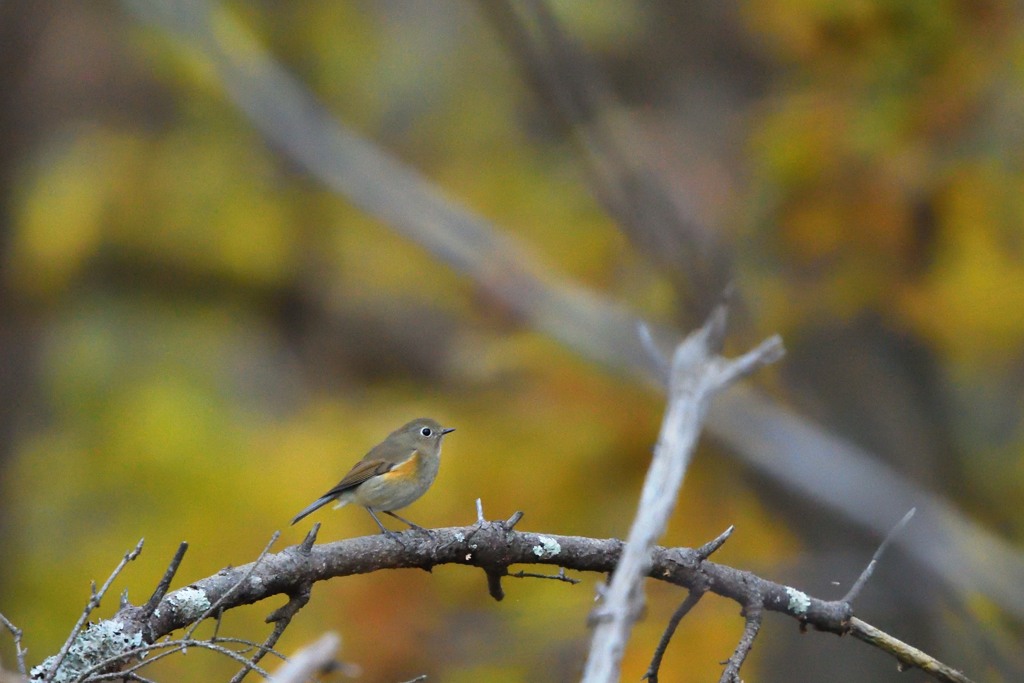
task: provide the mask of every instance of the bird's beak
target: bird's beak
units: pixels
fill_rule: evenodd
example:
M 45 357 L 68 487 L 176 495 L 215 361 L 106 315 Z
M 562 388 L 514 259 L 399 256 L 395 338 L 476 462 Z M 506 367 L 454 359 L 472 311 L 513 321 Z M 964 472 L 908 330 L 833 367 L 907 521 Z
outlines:
M 442 436 L 454 431 L 456 430 L 453 428 L 443 428 L 441 432 Z

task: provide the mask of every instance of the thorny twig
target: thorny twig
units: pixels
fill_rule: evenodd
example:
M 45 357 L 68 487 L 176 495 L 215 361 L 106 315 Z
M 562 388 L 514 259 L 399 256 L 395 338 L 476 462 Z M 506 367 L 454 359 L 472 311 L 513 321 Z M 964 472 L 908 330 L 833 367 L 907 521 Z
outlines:
M 695 585 L 691 589 L 686 598 L 675 611 L 669 621 L 656 647 L 647 671 L 643 677 L 651 683 L 657 683 L 659 670 L 666 650 L 680 622 L 699 601 L 708 590 L 708 585 L 706 580 Z M 695 554 L 700 561 L 706 560 L 724 544 L 736 529 L 731 525 L 718 536 L 695 550 Z
M 270 540 L 257 558 L 246 571 L 231 588 L 219 597 L 204 613 L 200 615 L 186 631 L 182 639 L 186 641 L 189 640 L 202 621 L 214 614 L 227 599 L 233 593 L 246 581 L 250 578 L 260 563 L 268 553 L 270 549 L 280 536 L 281 531 L 275 531 Z
M 292 619 L 308 602 L 310 598 L 310 586 L 304 586 L 301 590 L 291 597 L 286 605 L 273 612 L 267 617 L 267 622 L 275 622 L 275 627 L 246 665 L 233 676 L 229 683 L 240 683 L 245 676 L 249 673 L 276 644 L 285 630 L 290 624 Z
M 880 630 L 856 617 L 851 617 L 849 634 L 864 642 L 874 646 L 896 657 L 900 671 L 916 667 L 941 683 L 973 683 L 970 679 L 961 672 L 937 660 L 930 655 Z
M 0 612 L 0 622 L 12 635 L 14 643 L 19 673 L 24 677 L 28 676 L 25 660 L 26 651 L 22 647 L 22 641 L 23 631 L 17 627 Z
M 188 548 L 188 542 L 181 542 L 166 570 L 164 574 L 147 603 L 142 608 L 144 616 L 152 615 L 167 592 Z
M 747 605 L 744 611 L 746 619 L 743 633 L 734 652 L 727 661 L 726 666 L 720 678 L 720 683 L 741 683 L 739 672 L 747 656 L 752 648 L 762 621 L 762 610 L 760 604 Z
M 574 585 L 579 584 L 582 580 L 566 576 L 564 568 L 560 568 L 558 574 L 554 575 L 520 571 L 507 575 L 513 578 L 533 578 L 546 579 L 566 582 Z
M 98 591 L 95 588 L 95 582 L 92 586 L 90 599 L 61 649 L 46 674 L 45 679 L 52 680 L 60 666 L 67 656 L 81 629 L 94 609 L 98 607 L 110 586 L 127 564 L 137 558 L 141 552 L 144 539 L 140 539 L 135 548 L 124 555 L 121 561 Z
M 698 603 L 706 591 L 696 589 L 689 592 L 686 598 L 675 611 L 670 619 L 654 652 L 650 665 L 642 678 L 647 680 L 651 683 L 658 683 L 658 675 L 665 652 L 682 618 Z
M 847 593 L 842 599 L 843 602 L 852 603 L 859 595 L 864 586 L 873 573 L 875 567 L 890 543 L 909 522 L 916 512 L 916 508 L 911 508 L 904 516 L 891 530 L 884 539 L 875 552 L 872 558 L 867 566 Z
M 205 648 L 226 656 L 244 665 L 248 664 L 249 660 L 240 653 L 207 640 L 184 639 L 155 643 L 128 651 L 118 656 L 118 660 L 133 656 L 142 656 L 155 649 L 168 649 L 168 651 L 139 663 L 123 671 L 109 672 L 93 675 L 93 673 L 110 664 L 107 662 L 101 663 L 91 668 L 82 674 L 76 679 L 76 683 L 84 683 L 103 680 L 111 680 L 122 678 L 128 673 L 133 673 L 137 670 L 153 662 L 159 657 L 165 656 L 194 647 Z M 252 666 L 252 669 L 265 678 L 270 678 L 270 673 L 258 666 Z M 238 640 L 258 649 L 260 645 L 254 642 Z M 282 654 L 274 651 L 274 654 L 284 659 Z
M 783 355 L 781 338 L 773 336 L 745 354 L 734 359 L 725 359 L 718 354 L 724 340 L 727 318 L 727 307 L 721 303 L 708 317 L 703 326 L 690 334 L 677 345 L 672 356 L 668 392 L 669 398 L 653 459 L 646 475 L 637 511 L 631 526 L 628 540 L 610 581 L 602 606 L 591 616 L 595 627 L 583 677 L 585 683 L 611 682 L 618 679 L 626 641 L 643 603 L 643 580 L 650 565 L 651 550 L 664 532 L 674 507 L 701 431 L 703 420 L 713 397 L 734 382 L 762 366 L 773 362 Z M 640 338 L 651 338 L 641 325 Z

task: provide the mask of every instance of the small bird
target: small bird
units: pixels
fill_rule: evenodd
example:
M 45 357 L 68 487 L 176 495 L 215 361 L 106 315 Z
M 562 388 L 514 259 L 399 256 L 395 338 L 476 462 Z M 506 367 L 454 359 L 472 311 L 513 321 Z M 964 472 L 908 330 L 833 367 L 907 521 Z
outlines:
M 439 470 L 442 438 L 455 429 L 442 427 L 437 421 L 427 418 L 421 418 L 409 422 L 392 433 L 357 462 L 338 484 L 296 515 L 292 521 L 293 525 L 312 512 L 333 501 L 337 501 L 336 509 L 352 503 L 363 506 L 371 515 L 383 534 L 393 538 L 393 533 L 385 527 L 375 513 L 383 512 L 419 530 L 425 529 L 398 515 L 394 511 L 406 507 L 422 496 L 432 484 Z

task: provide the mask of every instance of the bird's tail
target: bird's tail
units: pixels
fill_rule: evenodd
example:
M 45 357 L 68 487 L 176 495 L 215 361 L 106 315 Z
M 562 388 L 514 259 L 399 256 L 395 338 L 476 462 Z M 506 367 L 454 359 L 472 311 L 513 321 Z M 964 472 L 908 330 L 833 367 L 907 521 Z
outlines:
M 298 513 L 291 522 L 292 526 L 308 515 L 336 499 L 336 496 L 325 496 L 318 499 Z

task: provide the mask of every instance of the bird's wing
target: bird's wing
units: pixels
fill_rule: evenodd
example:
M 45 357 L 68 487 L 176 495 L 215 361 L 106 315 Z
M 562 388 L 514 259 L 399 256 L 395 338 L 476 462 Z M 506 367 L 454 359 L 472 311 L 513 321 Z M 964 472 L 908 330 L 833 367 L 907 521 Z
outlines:
M 332 497 L 356 486 L 375 476 L 383 474 L 391 470 L 396 464 L 384 460 L 372 459 L 358 461 L 338 484 L 322 496 L 323 498 Z
M 339 497 L 342 493 L 355 487 L 373 477 L 381 475 L 393 469 L 395 464 L 382 459 L 364 459 L 356 463 L 346 475 L 338 484 L 296 515 L 292 522 L 294 524 L 309 514 Z

